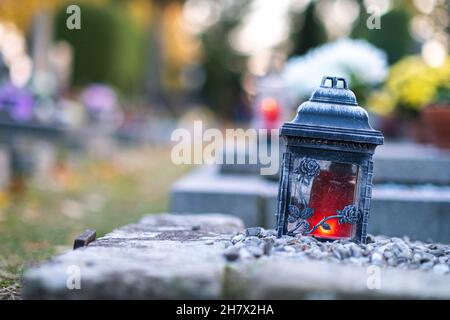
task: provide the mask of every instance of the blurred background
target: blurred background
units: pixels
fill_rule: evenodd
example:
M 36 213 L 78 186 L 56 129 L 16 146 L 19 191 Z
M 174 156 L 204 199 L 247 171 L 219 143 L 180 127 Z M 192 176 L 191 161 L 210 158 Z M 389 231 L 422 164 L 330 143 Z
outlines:
M 70 247 L 75 235 L 88 227 L 97 229 L 99 236 L 146 213 L 167 211 L 169 186 L 192 167 L 173 165 L 170 160 L 170 135 L 176 127 L 191 127 L 193 120 L 202 119 L 206 126 L 221 128 L 241 127 L 276 128 L 284 121 L 292 118 L 298 105 L 309 97 L 324 75 L 346 76 L 361 105 L 369 111 L 373 126 L 383 131 L 388 141 L 428 144 L 440 150 L 450 149 L 450 105 L 449 0 L 186 0 L 109 0 L 81 1 L 33 0 L 1 0 L 0 5 L 0 298 L 17 298 L 20 291 L 19 277 L 24 267 Z

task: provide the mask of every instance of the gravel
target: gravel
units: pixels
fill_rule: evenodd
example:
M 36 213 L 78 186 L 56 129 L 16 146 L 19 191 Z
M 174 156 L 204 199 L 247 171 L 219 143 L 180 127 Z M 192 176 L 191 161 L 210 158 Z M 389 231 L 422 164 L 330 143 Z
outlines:
M 224 256 L 228 261 L 255 259 L 271 255 L 287 255 L 295 259 L 302 260 L 312 259 L 360 266 L 369 265 L 377 265 L 381 267 L 392 268 L 414 269 L 441 274 L 450 274 L 450 245 L 435 243 L 426 243 L 418 241 L 412 241 L 407 237 L 401 238 L 369 235 L 367 244 L 357 244 L 348 240 L 320 241 L 313 237 L 305 236 L 284 236 L 278 239 L 274 230 L 257 227 L 247 229 L 243 232 L 235 234 L 226 245 Z

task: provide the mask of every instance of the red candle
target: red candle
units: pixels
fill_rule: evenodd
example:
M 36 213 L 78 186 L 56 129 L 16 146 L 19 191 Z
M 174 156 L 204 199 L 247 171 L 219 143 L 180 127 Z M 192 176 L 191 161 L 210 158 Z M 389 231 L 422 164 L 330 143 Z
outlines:
M 281 112 L 279 104 L 277 100 L 273 98 L 266 98 L 262 100 L 261 104 L 262 116 L 263 114 L 264 127 L 268 129 L 278 128 L 280 119 L 280 114 Z
M 311 190 L 311 196 L 309 206 L 315 209 L 314 214 L 308 221 L 312 227 L 318 224 L 323 218 L 337 215 L 337 210 L 341 210 L 346 206 L 353 203 L 355 191 L 356 174 L 352 172 L 352 165 L 348 164 L 332 163 L 329 170 L 321 170 L 319 175 L 314 179 Z M 321 238 L 330 239 L 334 239 L 351 238 L 354 233 L 354 225 L 347 223 L 338 224 L 338 218 L 333 218 L 326 221 L 331 229 L 327 230 L 321 226 L 312 232 L 311 235 Z

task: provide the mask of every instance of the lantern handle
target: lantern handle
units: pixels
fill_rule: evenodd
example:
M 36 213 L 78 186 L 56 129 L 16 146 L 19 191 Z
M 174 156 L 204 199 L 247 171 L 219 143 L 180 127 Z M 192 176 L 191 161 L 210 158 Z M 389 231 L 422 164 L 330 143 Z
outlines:
M 339 82 L 342 82 L 342 89 L 348 89 L 347 79 L 346 81 L 346 79 L 342 77 L 324 76 L 322 79 L 321 83 L 321 87 L 327 87 L 326 85 L 326 81 L 329 80 L 331 80 L 331 88 L 338 88 L 337 86 Z

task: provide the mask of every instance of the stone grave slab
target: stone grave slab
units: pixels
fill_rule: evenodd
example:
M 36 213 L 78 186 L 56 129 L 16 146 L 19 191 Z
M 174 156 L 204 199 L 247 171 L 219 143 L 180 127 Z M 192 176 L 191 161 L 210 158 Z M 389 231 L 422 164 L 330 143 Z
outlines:
M 23 298 L 28 299 L 174 299 L 180 298 L 189 299 L 212 299 L 221 297 L 225 262 L 221 255 L 224 241 L 228 239 L 230 234 L 243 228 L 242 221 L 235 217 L 217 214 L 201 215 L 171 215 L 163 214 L 145 217 L 138 223 L 125 226 L 102 237 L 85 247 L 65 253 L 42 265 L 27 272 L 24 278 Z M 72 271 L 75 275 L 79 270 L 81 289 L 68 289 L 66 284 Z M 209 245 L 204 244 L 209 241 L 214 241 Z
M 450 278 L 448 265 L 446 270 L 421 271 L 398 268 L 380 268 L 380 285 L 374 289 L 367 286 L 369 273 L 366 265 L 357 265 L 345 262 L 338 263 L 309 257 L 322 246 L 322 257 L 329 246 L 342 247 L 356 245 L 335 243 L 319 244 L 309 237 L 276 239 L 270 230 L 248 230 L 244 233 L 242 221 L 235 217 L 218 214 L 192 215 L 176 215 L 163 214 L 146 216 L 140 222 L 122 227 L 93 242 L 86 247 L 65 253 L 26 271 L 23 284 L 23 298 L 28 299 L 250 299 L 305 299 L 328 298 L 336 299 L 375 298 L 450 299 Z M 81 289 L 68 289 L 67 282 L 74 266 L 80 269 Z M 379 238 L 377 247 L 370 249 L 378 250 L 392 241 L 392 246 L 406 243 L 400 239 Z M 435 252 L 439 259 L 447 259 L 450 252 L 448 246 L 436 245 L 436 249 L 427 246 L 430 250 L 441 249 L 443 256 Z M 273 243 L 263 252 L 250 254 L 251 247 L 256 248 L 259 242 Z M 238 258 L 230 261 L 229 249 L 240 249 Z M 372 252 L 366 260 L 376 262 Z M 418 247 L 418 243 L 409 243 L 410 248 Z M 369 250 L 368 245 L 360 250 Z

